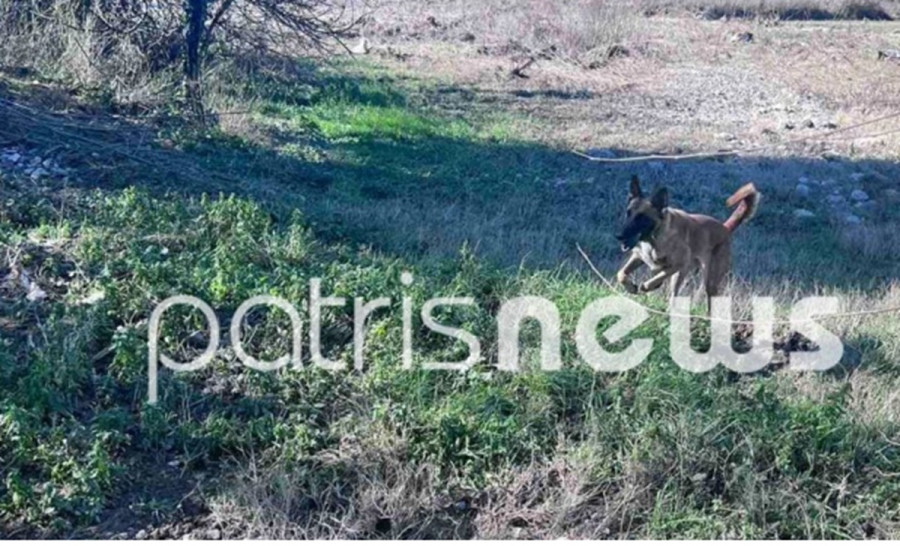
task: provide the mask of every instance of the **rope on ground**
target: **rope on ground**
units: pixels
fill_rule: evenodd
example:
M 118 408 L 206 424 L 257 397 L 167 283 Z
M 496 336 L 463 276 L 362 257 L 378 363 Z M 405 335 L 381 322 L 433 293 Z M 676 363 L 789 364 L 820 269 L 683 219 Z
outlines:
M 884 121 L 900 118 L 900 111 L 877 118 L 858 123 L 845 127 L 835 129 L 819 135 L 799 137 L 781 142 L 742 149 L 720 150 L 712 152 L 699 152 L 683 154 L 654 154 L 626 157 L 619 157 L 613 158 L 592 156 L 573 149 L 572 153 L 593 162 L 604 163 L 628 163 L 658 160 L 675 161 L 693 159 L 703 159 L 721 157 L 739 156 L 799 143 L 811 141 L 823 141 L 831 136 Z M 882 132 L 872 136 L 882 136 L 900 131 L 899 129 Z M 871 138 L 865 136 L 853 138 Z
M 754 321 L 726 319 L 704 315 L 670 313 L 649 307 L 635 300 L 631 295 L 624 292 L 602 275 L 579 244 L 575 244 L 577 249 L 592 271 L 612 292 L 619 296 L 627 298 L 650 314 L 670 318 L 700 319 L 709 321 L 730 323 L 734 325 L 753 325 Z M 900 312 L 900 306 L 869 310 L 851 311 L 841 313 L 819 314 L 814 315 L 807 319 L 795 321 L 783 320 L 777 320 L 772 323 L 775 325 L 788 325 L 802 323 L 810 323 L 823 318 L 839 318 L 877 315 L 895 312 Z

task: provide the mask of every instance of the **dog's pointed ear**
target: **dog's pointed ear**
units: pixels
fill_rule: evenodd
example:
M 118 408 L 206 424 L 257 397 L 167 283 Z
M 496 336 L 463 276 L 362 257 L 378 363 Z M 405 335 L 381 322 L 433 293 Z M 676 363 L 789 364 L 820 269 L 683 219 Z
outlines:
M 637 175 L 632 175 L 630 186 L 630 198 L 639 198 L 644 197 L 640 186 L 640 182 Z
M 655 189 L 650 199 L 652 206 L 661 212 L 668 207 L 669 203 L 669 195 L 668 190 L 664 187 L 660 187 Z

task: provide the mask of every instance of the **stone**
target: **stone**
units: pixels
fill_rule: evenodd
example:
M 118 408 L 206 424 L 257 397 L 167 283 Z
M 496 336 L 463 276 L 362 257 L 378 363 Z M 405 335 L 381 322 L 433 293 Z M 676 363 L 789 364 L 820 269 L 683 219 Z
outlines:
M 359 42 L 355 45 L 347 46 L 350 53 L 358 55 L 364 55 L 369 53 L 371 46 L 369 41 L 366 37 L 361 37 Z
M 810 187 L 803 183 L 798 183 L 795 189 L 796 194 L 800 197 L 805 198 L 810 195 Z
M 869 195 L 864 191 L 860 189 L 856 189 L 851 192 L 850 197 L 853 200 L 858 202 L 865 201 L 869 200 Z
M 149 537 L 147 531 L 142 529 L 142 530 L 138 531 L 135 536 L 134 538 L 137 540 L 145 540 Z
M 858 225 L 862 223 L 862 219 L 859 217 L 853 214 L 847 214 L 844 218 L 844 220 L 847 224 L 852 225 Z
M 30 175 L 29 175 L 31 179 L 36 181 L 43 177 L 48 176 L 49 172 L 42 168 L 38 167 L 31 171 Z
M 795 209 L 793 212 L 793 216 L 798 219 L 807 219 L 814 218 L 815 214 L 811 211 L 802 208 L 800 209 Z
M 630 51 L 625 47 L 619 44 L 612 44 L 607 50 L 605 55 L 607 59 L 613 59 L 622 57 L 626 57 L 630 56 Z
M 38 283 L 33 283 L 29 286 L 26 298 L 27 300 L 33 302 L 39 302 L 45 300 L 47 297 L 47 293 L 36 284 Z
M 832 194 L 827 197 L 828 202 L 833 205 L 839 205 L 845 203 L 846 199 L 842 196 L 838 194 Z

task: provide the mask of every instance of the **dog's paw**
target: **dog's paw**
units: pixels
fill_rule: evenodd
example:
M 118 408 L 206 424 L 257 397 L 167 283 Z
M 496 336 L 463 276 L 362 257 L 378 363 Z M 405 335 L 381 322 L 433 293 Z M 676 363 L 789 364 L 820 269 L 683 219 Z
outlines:
M 625 279 L 621 281 L 622 285 L 627 292 L 631 294 L 638 294 L 638 289 L 637 285 L 629 279 Z
M 654 289 L 649 286 L 647 282 L 642 282 L 638 288 L 639 293 L 645 293 L 653 291 Z

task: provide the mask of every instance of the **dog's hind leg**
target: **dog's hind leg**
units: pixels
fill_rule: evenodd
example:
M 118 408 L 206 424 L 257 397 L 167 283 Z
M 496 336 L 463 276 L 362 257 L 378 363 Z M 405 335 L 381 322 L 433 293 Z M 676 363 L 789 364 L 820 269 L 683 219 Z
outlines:
M 673 274 L 670 279 L 669 290 L 669 296 L 670 308 L 675 297 L 678 297 L 685 282 L 690 277 L 690 269 L 683 269 Z
M 730 241 L 725 241 L 714 249 L 707 267 L 706 276 L 706 282 L 707 304 L 708 302 L 707 313 L 711 312 L 711 299 L 722 294 L 731 266 L 731 254 Z

